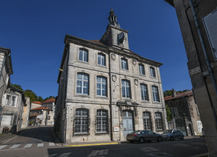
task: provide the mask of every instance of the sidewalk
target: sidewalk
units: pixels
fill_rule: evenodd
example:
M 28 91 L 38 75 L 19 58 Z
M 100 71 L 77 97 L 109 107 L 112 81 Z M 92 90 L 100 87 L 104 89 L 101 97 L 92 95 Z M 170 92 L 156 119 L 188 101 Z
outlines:
M 0 134 L 0 144 L 3 144 L 12 139 L 16 137 L 17 135 L 18 134 L 14 134 L 8 133 L 10 134 Z

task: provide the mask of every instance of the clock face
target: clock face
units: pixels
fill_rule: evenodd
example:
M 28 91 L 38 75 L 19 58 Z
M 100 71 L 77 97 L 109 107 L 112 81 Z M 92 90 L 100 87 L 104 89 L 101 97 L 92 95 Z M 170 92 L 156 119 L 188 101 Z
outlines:
M 124 33 L 122 31 L 121 33 L 117 35 L 117 40 L 118 44 L 119 44 L 123 43 L 124 39 Z

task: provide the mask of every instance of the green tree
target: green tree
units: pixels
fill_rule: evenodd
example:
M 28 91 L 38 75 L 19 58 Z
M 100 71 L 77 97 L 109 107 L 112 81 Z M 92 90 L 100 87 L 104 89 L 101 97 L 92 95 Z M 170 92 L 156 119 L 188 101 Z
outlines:
M 30 97 L 30 101 L 33 102 L 38 100 L 38 98 L 36 94 L 31 90 L 28 89 L 24 91 L 24 95 L 27 97 Z
M 168 96 L 172 96 L 172 90 L 168 90 L 164 91 L 164 97 Z
M 37 99 L 37 101 L 43 102 L 45 100 L 40 96 L 38 96 Z
M 21 86 L 21 85 L 14 84 L 10 84 L 16 88 L 22 90 L 20 91 L 24 91 Z
M 166 104 L 166 108 L 167 116 L 167 121 L 171 121 L 172 119 L 172 113 L 170 109 L 168 104 Z

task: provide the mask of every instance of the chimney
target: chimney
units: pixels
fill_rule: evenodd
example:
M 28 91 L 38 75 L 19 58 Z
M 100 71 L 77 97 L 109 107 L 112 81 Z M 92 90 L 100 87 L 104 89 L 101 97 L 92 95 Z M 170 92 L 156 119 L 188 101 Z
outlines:
M 175 90 L 173 88 L 172 90 L 172 97 L 176 97 L 177 95 Z

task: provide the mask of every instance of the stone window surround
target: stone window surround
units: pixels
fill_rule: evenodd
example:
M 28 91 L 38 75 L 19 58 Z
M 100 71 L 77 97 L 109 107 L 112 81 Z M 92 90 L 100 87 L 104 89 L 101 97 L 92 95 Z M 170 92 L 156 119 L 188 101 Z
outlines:
M 5 96 L 5 101 L 4 106 L 7 106 L 16 107 L 17 95 L 15 95 L 7 93 Z M 12 105 L 12 98 L 14 98 L 15 97 L 14 103 L 13 104 L 15 105 Z M 8 96 L 10 96 L 9 103 L 7 101 L 6 103 L 7 99 Z

